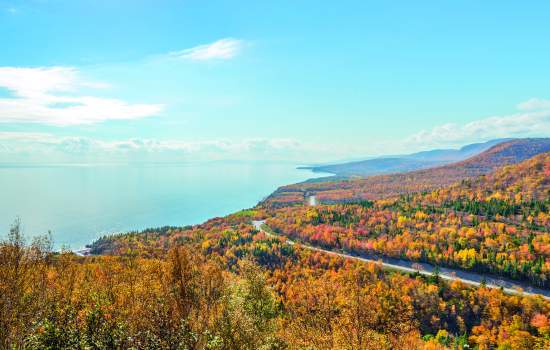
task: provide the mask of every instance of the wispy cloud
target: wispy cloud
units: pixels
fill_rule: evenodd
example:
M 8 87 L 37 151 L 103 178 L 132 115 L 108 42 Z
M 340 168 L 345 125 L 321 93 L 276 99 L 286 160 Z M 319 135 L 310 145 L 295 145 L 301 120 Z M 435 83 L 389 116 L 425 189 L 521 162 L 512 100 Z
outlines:
M 521 110 L 550 110 L 550 100 L 546 99 L 534 98 L 532 98 L 528 100 L 519 104 L 518 104 L 517 108 Z
M 403 145 L 407 147 L 420 147 L 424 148 L 454 146 L 485 140 L 508 137 L 517 137 L 546 136 L 550 135 L 550 100 L 533 98 L 517 105 L 520 112 L 508 115 L 500 116 L 494 116 L 474 121 L 464 124 L 460 124 L 450 123 L 437 126 L 429 130 L 423 130 L 406 138 Z
M 211 43 L 197 46 L 179 51 L 173 52 L 169 54 L 172 57 L 186 59 L 204 61 L 202 60 L 222 59 L 226 60 L 236 57 L 244 46 L 244 41 L 242 40 L 231 38 L 224 38 Z
M 162 111 L 163 106 L 152 104 L 131 104 L 119 99 L 98 97 L 79 94 L 79 90 L 86 88 L 99 89 L 108 87 L 108 84 L 97 82 L 91 82 L 80 79 L 78 69 L 67 67 L 29 68 L 11 67 L 0 67 L 0 86 L 10 91 L 15 96 L 8 98 L 0 98 L 0 122 L 7 122 L 40 123 L 61 126 L 98 123 L 108 120 L 138 119 L 156 115 Z

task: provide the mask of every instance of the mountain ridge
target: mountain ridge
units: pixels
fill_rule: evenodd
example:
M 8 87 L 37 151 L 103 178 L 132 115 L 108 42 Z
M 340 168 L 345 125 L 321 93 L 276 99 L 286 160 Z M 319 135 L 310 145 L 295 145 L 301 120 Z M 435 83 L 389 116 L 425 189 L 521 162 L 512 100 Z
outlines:
M 319 201 L 328 203 L 378 199 L 406 193 L 428 191 L 455 183 L 460 181 L 489 173 L 501 166 L 518 163 L 539 154 L 550 151 L 550 138 L 528 138 L 526 139 L 515 139 L 499 143 L 479 154 L 462 161 L 436 167 L 400 173 L 377 175 L 359 179 L 354 179 L 330 182 L 309 182 L 290 185 L 280 187 L 262 203 L 266 205 L 283 206 L 302 203 L 308 196 L 315 195 Z
M 497 144 L 508 141 L 513 139 L 496 139 L 490 141 L 465 145 L 457 149 L 437 149 L 418 152 L 410 154 L 384 156 L 370 159 L 333 164 L 321 165 L 301 168 L 310 169 L 315 172 L 320 172 L 331 173 L 337 176 L 366 176 L 416 170 L 428 168 L 446 164 L 466 159 L 482 152 Z

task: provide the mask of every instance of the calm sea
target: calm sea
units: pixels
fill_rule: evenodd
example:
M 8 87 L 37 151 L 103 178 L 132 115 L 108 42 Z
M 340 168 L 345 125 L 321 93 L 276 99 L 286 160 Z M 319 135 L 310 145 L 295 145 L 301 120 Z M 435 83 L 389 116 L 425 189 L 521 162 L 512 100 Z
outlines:
M 200 223 L 211 217 L 222 216 L 244 208 L 252 207 L 279 186 L 322 175 L 299 169 L 294 164 L 270 163 L 237 163 L 108 165 L 52 165 L 32 166 L 0 165 L 0 235 L 4 237 L 16 217 L 20 218 L 25 236 L 31 236 L 51 231 L 56 249 L 62 246 L 72 249 L 78 249 L 104 234 L 169 225 L 181 226 Z

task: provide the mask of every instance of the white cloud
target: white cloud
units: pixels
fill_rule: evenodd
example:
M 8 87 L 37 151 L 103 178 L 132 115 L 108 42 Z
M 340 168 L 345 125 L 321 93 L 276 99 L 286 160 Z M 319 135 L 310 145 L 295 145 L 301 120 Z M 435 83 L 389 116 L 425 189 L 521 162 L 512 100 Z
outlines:
M 523 110 L 538 110 L 545 109 L 550 110 L 550 100 L 536 98 L 532 98 L 522 103 L 518 104 L 518 109 Z
M 15 96 L 11 98 L 0 98 L 0 122 L 19 122 L 40 123 L 61 126 L 84 124 L 91 124 L 109 120 L 137 119 L 157 115 L 162 109 L 162 105 L 144 104 L 130 104 L 122 100 L 116 99 L 82 95 L 77 94 L 79 90 L 85 88 L 99 89 L 108 87 L 106 83 L 85 81 L 79 78 L 79 72 L 75 68 L 67 67 L 32 68 L 6 67 L 0 67 L 0 87 L 7 89 Z
M 243 49 L 244 41 L 232 38 L 224 38 L 209 44 L 201 45 L 192 48 L 170 53 L 170 56 L 180 58 L 195 60 L 230 59 L 234 57 Z
M 424 130 L 412 135 L 404 140 L 403 145 L 407 148 L 414 147 L 423 149 L 437 147 L 457 146 L 482 140 L 512 137 L 527 137 L 546 136 L 550 135 L 550 101 L 534 98 L 517 105 L 521 112 L 509 115 L 489 117 L 464 124 L 460 124 L 450 123 L 437 126 L 429 130 Z

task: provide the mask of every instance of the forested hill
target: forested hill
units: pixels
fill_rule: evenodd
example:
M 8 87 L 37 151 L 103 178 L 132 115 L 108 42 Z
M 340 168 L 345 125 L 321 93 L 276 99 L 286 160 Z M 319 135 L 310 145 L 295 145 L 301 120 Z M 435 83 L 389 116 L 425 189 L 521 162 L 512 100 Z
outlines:
M 451 185 L 457 182 L 493 172 L 497 168 L 504 165 L 514 164 L 530 158 L 538 154 L 550 151 L 550 138 L 529 138 L 512 140 L 501 143 L 480 154 L 463 161 L 433 168 L 403 173 L 373 176 L 362 179 L 354 179 L 329 182 L 307 182 L 280 187 L 264 201 L 264 205 L 276 207 L 301 204 L 311 195 L 315 195 L 318 202 L 327 203 L 347 202 L 362 200 L 371 200 L 390 197 L 400 194 L 427 191 Z
M 489 200 L 493 199 L 506 201 L 510 203 L 515 202 L 542 201 L 547 200 L 550 194 L 550 152 L 546 152 L 535 156 L 529 159 L 517 164 L 505 166 L 498 169 L 494 172 L 487 175 L 464 181 L 452 187 L 440 189 L 437 193 L 447 193 L 450 199 L 455 199 L 458 197 L 467 197 L 471 199 L 485 200 Z
M 375 201 L 332 205 L 319 205 L 314 207 L 298 206 L 275 209 L 266 223 L 278 233 L 283 233 L 292 239 L 327 249 L 362 255 L 379 255 L 458 268 L 484 274 L 489 273 L 525 281 L 544 288 L 550 288 L 550 151 L 536 156 L 521 163 L 502 167 L 492 174 L 464 181 L 455 185 L 424 193 L 408 194 Z

